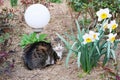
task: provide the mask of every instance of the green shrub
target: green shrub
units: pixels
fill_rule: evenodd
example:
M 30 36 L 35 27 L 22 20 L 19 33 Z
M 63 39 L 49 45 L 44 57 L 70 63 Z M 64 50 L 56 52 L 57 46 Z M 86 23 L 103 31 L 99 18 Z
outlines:
M 80 11 L 87 8 L 92 8 L 96 11 L 100 9 L 101 8 L 109 8 L 109 9 L 113 11 L 111 12 L 116 12 L 120 11 L 120 0 L 71 0 L 69 1 L 71 4 L 72 8 L 76 11 Z
M 93 20 L 97 17 L 94 15 L 96 11 L 97 11 L 101 8 L 109 8 L 111 10 L 111 14 L 114 16 L 112 16 L 114 20 L 115 19 L 115 17 L 118 22 L 119 23 L 120 23 L 119 19 L 120 15 L 119 16 L 120 10 L 120 0 L 70 0 L 69 2 L 71 7 L 76 11 L 79 12 L 83 12 L 87 14 L 88 12 L 89 14 Z

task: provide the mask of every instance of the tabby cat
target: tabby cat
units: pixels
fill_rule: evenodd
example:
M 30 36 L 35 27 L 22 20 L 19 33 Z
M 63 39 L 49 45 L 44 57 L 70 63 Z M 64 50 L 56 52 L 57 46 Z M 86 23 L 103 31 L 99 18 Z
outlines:
M 23 59 L 25 64 L 29 70 L 35 69 L 38 68 L 42 69 L 43 68 L 49 65 L 55 64 L 57 60 L 58 59 L 59 59 L 58 55 L 57 54 L 53 49 L 51 45 L 51 43 L 43 42 L 45 41 L 39 41 L 41 42 L 37 42 L 27 46 L 24 50 L 24 54 Z

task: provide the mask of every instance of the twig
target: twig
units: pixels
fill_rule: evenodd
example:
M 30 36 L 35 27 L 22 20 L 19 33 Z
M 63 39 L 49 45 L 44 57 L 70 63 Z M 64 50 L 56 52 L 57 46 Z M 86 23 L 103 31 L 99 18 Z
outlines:
M 69 6 L 69 13 L 70 11 L 71 18 L 75 20 L 73 16 L 71 8 Z M 71 6 L 71 3 L 68 4 Z
M 111 69 L 102 65 L 101 63 L 97 63 L 101 66 L 100 67 L 104 68 L 102 69 L 104 70 L 115 75 L 117 74 Z
M 76 19 L 78 19 L 81 13 L 80 11 L 76 17 Z

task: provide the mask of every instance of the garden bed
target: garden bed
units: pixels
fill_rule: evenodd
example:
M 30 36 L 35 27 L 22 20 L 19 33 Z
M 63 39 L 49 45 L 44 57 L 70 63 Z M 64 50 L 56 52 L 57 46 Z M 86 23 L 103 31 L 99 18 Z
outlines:
M 7 46 L 7 51 L 12 50 L 14 51 L 14 53 L 10 58 L 9 60 L 12 60 L 14 57 L 15 63 L 14 68 L 10 75 L 6 77 L 6 75 L 0 75 L 0 80 L 108 80 L 108 78 L 113 77 L 115 76 L 111 76 L 107 70 L 105 70 L 100 66 L 99 66 L 95 68 L 88 74 L 84 73 L 81 68 L 79 69 L 78 69 L 76 61 L 78 61 L 73 57 L 72 56 L 69 62 L 69 66 L 67 69 L 65 66 L 65 61 L 67 53 L 67 51 L 64 51 L 63 55 L 63 59 L 61 60 L 61 64 L 57 64 L 47 67 L 44 69 L 29 70 L 25 68 L 22 58 L 23 52 L 23 50 L 19 45 L 21 39 L 20 36 L 24 33 L 31 33 L 33 32 L 31 28 L 23 21 L 25 20 L 21 20 L 21 14 L 18 12 L 19 17 L 17 21 L 16 19 L 15 25 L 17 26 L 14 26 L 12 36 L 11 34 L 12 41 L 10 46 L 8 48 Z M 76 28 L 74 26 L 73 24 L 74 24 L 72 17 L 71 19 L 71 14 L 68 7 L 66 2 L 64 2 L 59 4 L 53 3 L 51 3 L 48 7 L 50 11 L 51 15 L 51 19 L 48 25 L 44 27 L 42 33 L 44 33 L 48 34 L 48 39 L 50 39 L 53 46 L 56 46 L 57 44 L 58 43 L 54 40 L 58 38 L 56 35 L 56 33 L 63 35 L 64 32 L 69 32 L 71 27 L 75 28 L 74 31 L 75 30 L 76 32 Z M 118 63 L 118 72 L 120 69 L 120 57 L 119 53 L 120 51 L 120 47 L 118 47 L 116 54 L 117 55 Z M 5 7 L 11 7 L 8 5 L 10 5 L 8 1 L 6 0 L 4 6 Z M 113 69 L 114 71 L 114 67 L 111 66 L 111 64 L 107 64 L 109 68 Z M 21 8 L 20 7 L 19 4 L 16 8 L 17 9 Z M 1 10 L 3 6 L 0 8 L 0 10 Z

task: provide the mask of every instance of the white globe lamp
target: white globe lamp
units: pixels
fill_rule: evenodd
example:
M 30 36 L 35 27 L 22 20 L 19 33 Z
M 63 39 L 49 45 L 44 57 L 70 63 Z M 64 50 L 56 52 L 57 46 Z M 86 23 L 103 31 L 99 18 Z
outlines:
M 50 20 L 50 12 L 49 11 L 44 5 L 40 4 L 34 4 L 30 6 L 26 9 L 24 16 L 25 20 L 25 21 L 29 26 L 35 30 L 36 33 L 37 31 L 38 33 L 39 29 L 41 29 L 45 26 L 47 25 Z

